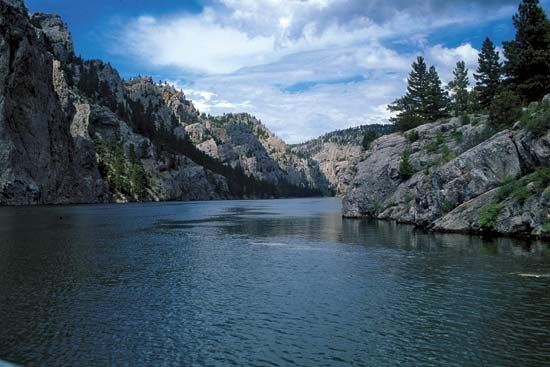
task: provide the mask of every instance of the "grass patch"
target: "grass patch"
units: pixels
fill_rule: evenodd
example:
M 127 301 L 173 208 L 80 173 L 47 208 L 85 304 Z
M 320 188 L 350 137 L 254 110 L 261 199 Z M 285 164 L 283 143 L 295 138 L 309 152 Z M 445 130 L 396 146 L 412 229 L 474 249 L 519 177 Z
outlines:
M 445 144 L 443 144 L 440 149 L 441 155 L 441 157 L 439 159 L 439 164 L 444 164 L 450 161 L 456 157 L 456 153 L 449 149 L 447 145 Z
M 435 139 L 430 142 L 430 143 L 426 145 L 426 148 L 428 152 L 436 152 L 439 148 L 441 145 L 445 143 L 445 139 L 442 133 L 438 133 L 435 138 Z
M 520 119 L 522 127 L 523 127 L 539 135 L 546 133 L 550 127 L 550 100 L 545 100 L 539 103 L 533 103 L 528 106 L 523 112 Z
M 478 215 L 478 222 L 481 227 L 487 229 L 493 229 L 496 225 L 496 219 L 503 208 L 503 205 L 499 203 L 492 203 L 487 205 L 481 209 Z

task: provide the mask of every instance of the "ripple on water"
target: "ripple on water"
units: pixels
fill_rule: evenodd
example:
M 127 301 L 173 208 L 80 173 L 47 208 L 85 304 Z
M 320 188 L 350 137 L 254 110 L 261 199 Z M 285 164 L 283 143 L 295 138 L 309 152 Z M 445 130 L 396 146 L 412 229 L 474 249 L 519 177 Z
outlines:
M 434 366 L 545 365 L 550 358 L 550 259 L 546 243 L 527 244 L 505 239 L 491 240 L 459 235 L 433 235 L 387 222 L 341 220 L 338 201 L 331 199 L 148 204 L 124 206 L 82 206 L 1 210 L 0 244 L 0 357 L 25 365 L 238 366 L 338 366 L 419 365 Z M 65 218 L 63 227 L 50 226 L 60 215 Z

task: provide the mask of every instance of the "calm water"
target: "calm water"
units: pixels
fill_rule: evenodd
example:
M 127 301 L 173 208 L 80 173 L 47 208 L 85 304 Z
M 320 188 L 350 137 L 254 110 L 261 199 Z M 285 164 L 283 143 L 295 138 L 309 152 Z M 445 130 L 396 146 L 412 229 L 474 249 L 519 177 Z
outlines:
M 146 204 L 21 208 L 0 208 L 0 359 L 31 366 L 374 366 L 395 365 L 542 366 L 550 362 L 550 250 L 545 244 L 516 242 L 507 239 L 491 240 L 459 235 L 431 235 L 386 222 L 342 220 L 337 199 L 292 200 Z

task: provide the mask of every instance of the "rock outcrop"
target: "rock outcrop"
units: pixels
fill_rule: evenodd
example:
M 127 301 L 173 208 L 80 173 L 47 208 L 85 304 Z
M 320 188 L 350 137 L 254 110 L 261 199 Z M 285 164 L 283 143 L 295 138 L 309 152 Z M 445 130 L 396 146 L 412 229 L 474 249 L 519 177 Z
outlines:
M 343 214 L 347 217 L 372 217 L 414 224 L 427 228 L 444 231 L 469 232 L 494 232 L 510 235 L 542 236 L 550 231 L 550 171 L 550 133 L 548 129 L 536 132 L 524 128 L 518 123 L 514 128 L 497 132 L 492 129 L 483 116 L 472 118 L 473 123 L 462 124 L 460 119 L 455 118 L 421 126 L 405 133 L 396 133 L 382 137 L 375 141 L 363 160 L 357 164 L 357 173 L 343 199 Z M 404 172 L 400 162 L 407 157 L 406 151 L 411 172 Z

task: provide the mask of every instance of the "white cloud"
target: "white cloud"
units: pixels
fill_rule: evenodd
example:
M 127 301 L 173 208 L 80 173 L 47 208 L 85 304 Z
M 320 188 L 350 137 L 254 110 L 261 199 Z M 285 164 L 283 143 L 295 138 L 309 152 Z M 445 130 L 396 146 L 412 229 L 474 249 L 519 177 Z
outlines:
M 409 68 L 417 52 L 425 55 L 429 62 L 435 64 L 446 83 L 457 60 L 464 60 L 472 71 L 477 64 L 477 51 L 469 42 L 453 48 L 442 45 L 428 46 L 428 35 L 436 29 L 455 24 L 473 23 L 493 17 L 508 16 L 512 10 L 505 5 L 513 0 L 486 0 L 483 6 L 464 0 L 444 1 L 426 0 L 420 3 L 407 0 L 384 1 L 380 0 L 219 0 L 195 15 L 177 15 L 157 18 L 146 16 L 136 18 L 117 32 L 118 50 L 148 65 L 181 69 L 187 75 L 193 72 L 191 79 L 181 80 L 186 94 L 202 112 L 217 114 L 225 112 L 249 112 L 258 116 L 275 132 L 288 142 L 297 142 L 332 130 L 365 123 L 383 122 L 390 116 L 385 106 L 403 93 Z M 415 49 L 400 53 L 395 49 Z
M 265 58 L 273 49 L 274 41 L 272 37 L 257 36 L 251 37 L 236 29 L 223 26 L 216 23 L 211 15 L 207 12 L 198 17 L 186 17 L 167 20 L 160 20 L 150 17 L 140 17 L 126 26 L 122 36 L 124 40 L 122 51 L 140 58 L 152 64 L 161 66 L 172 65 L 190 69 L 215 73 L 223 73 L 233 71 L 244 66 L 256 65 L 269 61 Z
M 475 49 L 471 44 L 467 43 L 454 48 L 449 48 L 439 44 L 429 48 L 426 51 L 426 55 L 429 61 L 435 64 L 436 68 L 437 68 L 441 78 L 445 82 L 452 80 L 452 71 L 458 61 L 464 61 L 469 69 L 471 77 L 477 66 L 478 56 L 479 50 Z

